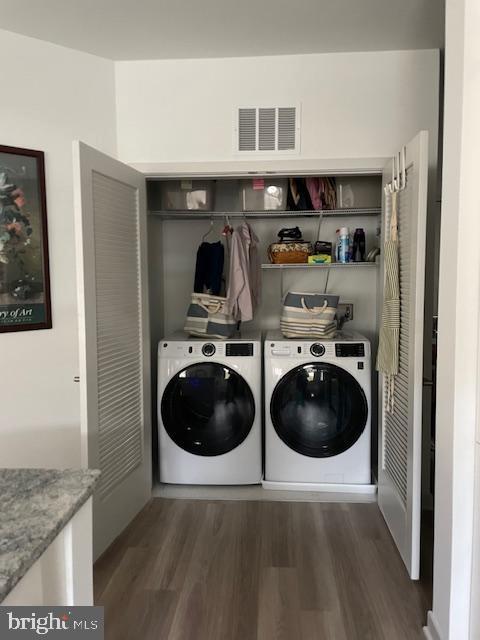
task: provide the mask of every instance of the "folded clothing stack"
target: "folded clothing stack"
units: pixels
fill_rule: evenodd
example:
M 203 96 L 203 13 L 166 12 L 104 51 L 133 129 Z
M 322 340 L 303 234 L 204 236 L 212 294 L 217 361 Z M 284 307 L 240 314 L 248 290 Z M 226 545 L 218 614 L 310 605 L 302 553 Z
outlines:
M 289 292 L 286 296 L 283 305 L 280 327 L 285 338 L 297 338 L 301 337 L 327 339 L 335 337 L 337 329 L 337 324 L 335 318 L 339 297 L 333 295 L 309 293 Z

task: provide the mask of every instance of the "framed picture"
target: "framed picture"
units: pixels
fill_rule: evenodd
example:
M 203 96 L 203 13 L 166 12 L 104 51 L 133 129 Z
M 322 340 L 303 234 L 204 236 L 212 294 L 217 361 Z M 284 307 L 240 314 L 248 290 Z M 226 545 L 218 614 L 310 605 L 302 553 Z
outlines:
M 0 145 L 0 332 L 5 332 L 51 328 L 51 310 L 48 251 L 44 156 L 43 152 Z

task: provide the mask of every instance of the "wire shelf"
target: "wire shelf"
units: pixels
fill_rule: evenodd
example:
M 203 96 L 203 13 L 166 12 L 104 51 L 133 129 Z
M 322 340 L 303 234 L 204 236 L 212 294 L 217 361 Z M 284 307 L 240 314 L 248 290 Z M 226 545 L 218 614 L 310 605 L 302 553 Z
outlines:
M 304 218 L 313 217 L 317 218 L 322 215 L 324 217 L 373 216 L 377 216 L 381 215 L 381 207 L 371 207 L 369 208 L 357 208 L 311 211 L 250 211 L 246 212 L 240 211 L 203 211 L 199 210 L 195 211 L 151 211 L 150 215 L 159 217 L 168 220 L 184 220 L 199 219 L 197 220 L 220 218 L 239 218 L 252 219 L 256 218 L 263 219 L 288 218 Z
M 376 262 L 350 262 L 348 263 L 327 263 L 313 264 L 303 263 L 281 264 L 277 264 L 265 263 L 261 265 L 261 269 L 276 269 L 280 270 L 285 269 L 326 269 L 339 268 L 343 269 L 348 268 L 352 269 L 355 268 L 376 268 L 379 264 Z

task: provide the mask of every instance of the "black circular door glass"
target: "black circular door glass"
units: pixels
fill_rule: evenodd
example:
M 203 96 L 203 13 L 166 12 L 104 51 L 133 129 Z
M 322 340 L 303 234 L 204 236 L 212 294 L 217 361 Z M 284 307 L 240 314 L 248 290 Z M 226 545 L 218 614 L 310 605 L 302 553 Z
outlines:
M 288 447 L 299 453 L 307 456 L 320 458 L 334 456 L 346 451 L 358 440 L 365 428 L 368 416 L 367 400 L 361 387 L 354 377 L 344 370 L 334 365 L 326 363 L 313 363 L 300 366 L 287 373 L 278 383 L 273 392 L 270 408 L 273 425 L 278 435 Z
M 255 415 L 255 404 L 252 392 L 244 379 L 236 372 L 228 367 L 218 363 L 206 362 L 191 365 L 176 374 L 168 384 L 164 392 L 161 405 L 161 410 L 164 427 L 174 442 L 185 451 L 202 456 L 214 456 L 224 454 L 234 449 L 244 441 L 252 427 Z

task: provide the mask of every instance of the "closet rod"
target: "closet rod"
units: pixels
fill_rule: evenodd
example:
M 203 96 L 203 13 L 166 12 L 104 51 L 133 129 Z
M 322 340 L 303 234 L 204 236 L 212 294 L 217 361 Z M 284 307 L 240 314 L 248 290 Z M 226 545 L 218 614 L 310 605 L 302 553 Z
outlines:
M 233 211 L 214 212 L 204 211 L 149 211 L 150 215 L 170 220 L 223 218 L 227 216 L 231 218 L 261 218 L 265 219 L 272 218 L 296 218 L 317 217 L 321 215 L 325 217 L 360 216 L 377 216 L 381 214 L 381 207 L 371 207 L 369 208 L 357 208 L 311 211 L 257 211 L 253 212 Z

